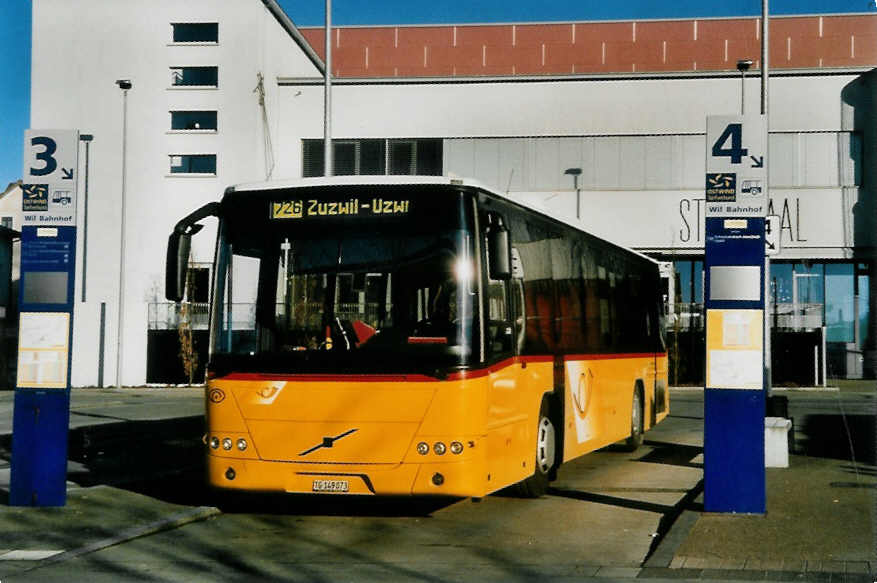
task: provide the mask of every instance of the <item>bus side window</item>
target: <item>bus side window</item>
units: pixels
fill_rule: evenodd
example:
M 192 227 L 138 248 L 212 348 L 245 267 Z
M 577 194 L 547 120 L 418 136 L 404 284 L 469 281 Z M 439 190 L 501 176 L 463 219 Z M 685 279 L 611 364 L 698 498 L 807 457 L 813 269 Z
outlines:
M 526 314 L 523 278 L 513 277 L 510 282 L 511 302 L 512 311 L 511 318 L 514 322 L 515 342 L 516 345 L 515 350 L 516 354 L 521 354 L 524 348 L 526 337 Z
M 486 303 L 487 317 L 485 334 L 488 354 L 491 358 L 509 354 L 514 350 L 515 338 L 513 320 L 509 313 L 510 302 L 509 297 L 510 280 L 504 281 L 491 279 L 487 275 Z M 485 239 L 485 252 L 488 247 Z
M 489 280 L 487 288 L 488 319 L 487 324 L 487 335 L 489 355 L 496 356 L 513 351 L 514 336 L 512 320 L 509 316 L 508 309 L 509 303 L 508 282 Z

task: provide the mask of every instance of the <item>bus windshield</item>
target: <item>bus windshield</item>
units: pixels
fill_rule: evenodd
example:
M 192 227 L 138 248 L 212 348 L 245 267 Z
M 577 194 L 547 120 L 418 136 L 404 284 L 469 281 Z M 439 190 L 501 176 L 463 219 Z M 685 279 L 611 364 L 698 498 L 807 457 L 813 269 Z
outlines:
M 236 217 L 227 216 L 221 228 L 216 280 L 213 349 L 211 366 L 216 374 L 233 371 L 296 374 L 416 373 L 440 376 L 471 361 L 476 304 L 474 245 L 459 208 L 453 212 L 433 213 L 430 221 L 390 221 L 381 225 L 286 222 L 273 222 L 253 229 L 234 224 Z M 445 203 L 460 206 L 460 197 L 445 198 Z

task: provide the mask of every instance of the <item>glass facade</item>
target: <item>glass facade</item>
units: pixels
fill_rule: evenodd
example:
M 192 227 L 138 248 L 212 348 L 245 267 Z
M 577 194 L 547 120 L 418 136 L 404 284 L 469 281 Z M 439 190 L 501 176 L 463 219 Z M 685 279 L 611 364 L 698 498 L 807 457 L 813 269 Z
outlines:
M 420 138 L 404 140 L 370 139 L 333 140 L 334 175 L 442 175 L 442 139 Z M 324 140 L 306 139 L 302 141 L 302 177 L 315 177 L 324 175 Z
M 867 342 L 869 314 L 869 276 L 866 264 L 854 262 L 819 262 L 815 261 L 793 262 L 773 261 L 771 265 L 770 276 L 769 314 L 772 319 L 772 327 L 780 330 L 803 331 L 826 327 L 826 342 L 853 344 L 860 350 Z M 699 259 L 673 260 L 675 272 L 675 290 L 674 297 L 675 313 L 691 313 L 703 309 L 704 295 L 703 261 Z
M 867 263 L 851 261 L 788 261 L 774 260 L 771 264 L 766 312 L 772 331 L 772 338 L 775 343 L 774 382 L 801 382 L 790 377 L 788 372 L 802 367 L 782 367 L 798 358 L 811 359 L 814 345 L 822 345 L 824 328 L 827 376 L 838 378 L 862 378 L 863 348 L 868 345 L 870 315 L 869 310 L 869 286 L 871 274 Z M 674 267 L 672 296 L 668 311 L 668 333 L 676 333 L 671 345 L 688 355 L 689 361 L 674 363 L 678 380 L 695 384 L 703 382 L 701 370 L 704 364 L 695 358 L 702 353 L 704 338 L 704 283 L 703 260 L 692 257 L 680 259 L 664 256 L 658 259 L 672 262 Z

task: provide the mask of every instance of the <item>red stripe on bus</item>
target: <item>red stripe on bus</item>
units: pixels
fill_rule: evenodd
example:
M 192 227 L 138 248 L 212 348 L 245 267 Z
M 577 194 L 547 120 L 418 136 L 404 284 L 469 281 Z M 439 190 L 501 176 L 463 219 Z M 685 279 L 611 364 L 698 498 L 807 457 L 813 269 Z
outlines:
M 647 358 L 655 358 L 666 357 L 667 353 L 612 353 L 610 354 L 582 354 L 564 355 L 564 361 L 587 360 L 599 360 L 622 359 Z
M 231 373 L 213 380 L 273 381 L 290 382 L 294 381 L 299 382 L 435 382 L 440 380 L 432 376 L 414 374 L 402 375 L 394 375 L 378 374 L 374 375 L 358 374 L 351 375 L 337 374 L 279 374 L 257 373 Z
M 448 341 L 446 337 L 428 337 L 412 336 L 407 339 L 408 344 L 447 344 Z
M 364 374 L 345 375 L 341 374 L 280 374 L 258 373 L 231 373 L 215 380 L 275 381 L 320 382 L 437 382 L 442 380 L 432 376 L 417 374 L 389 375 L 385 374 L 368 375 Z M 517 364 L 540 363 L 549 363 L 554 361 L 554 357 L 550 355 L 534 355 L 532 356 L 519 356 L 506 359 L 482 369 L 460 371 L 449 374 L 446 380 L 455 381 L 480 378 Z M 569 355 L 562 356 L 564 361 L 625 359 L 666 357 L 666 353 L 635 353 L 613 354 L 591 354 Z

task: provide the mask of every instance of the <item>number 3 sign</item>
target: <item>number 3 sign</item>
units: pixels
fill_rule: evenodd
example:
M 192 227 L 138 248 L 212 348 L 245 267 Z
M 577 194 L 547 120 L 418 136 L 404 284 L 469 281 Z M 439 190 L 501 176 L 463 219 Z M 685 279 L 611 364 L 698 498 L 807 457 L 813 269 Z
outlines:
M 79 133 L 75 130 L 27 130 L 25 134 L 23 175 L 23 225 L 42 225 L 73 226 L 75 222 L 75 207 L 77 183 Z

